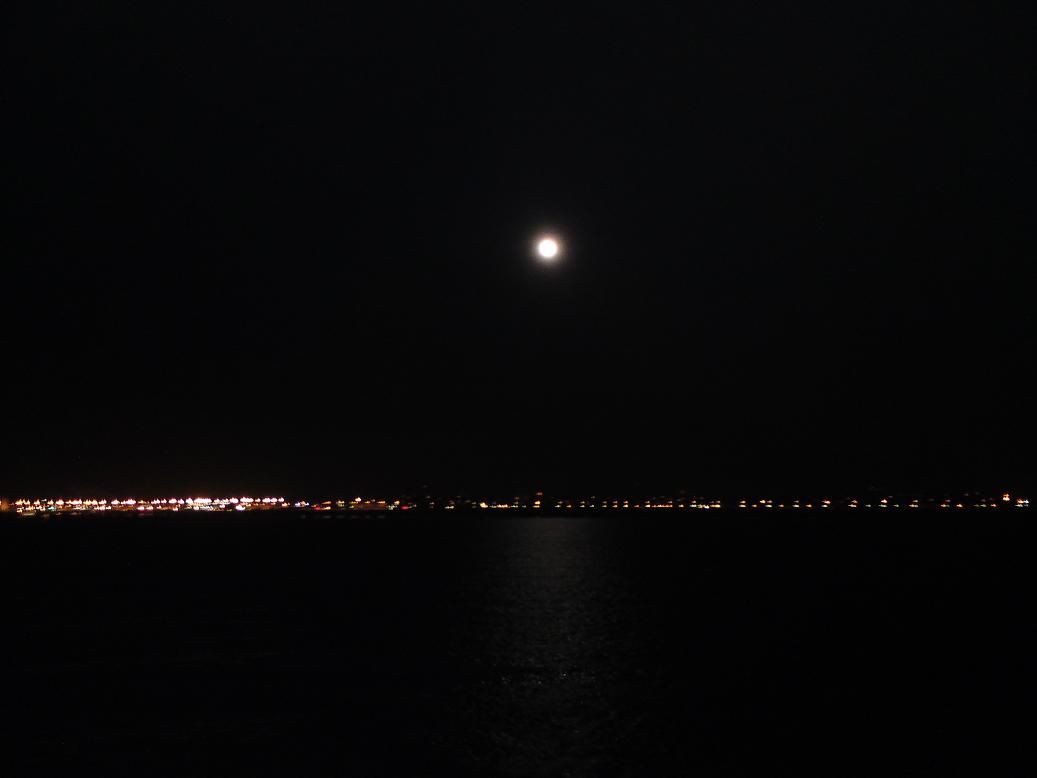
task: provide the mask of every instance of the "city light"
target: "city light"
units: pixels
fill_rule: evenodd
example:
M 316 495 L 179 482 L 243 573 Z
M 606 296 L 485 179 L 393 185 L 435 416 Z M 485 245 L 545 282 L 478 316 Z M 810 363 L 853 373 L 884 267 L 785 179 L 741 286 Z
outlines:
M 283 497 L 237 495 L 228 497 L 189 496 L 140 498 L 136 497 L 110 498 L 75 497 L 2 499 L 0 511 L 26 516 L 67 515 L 119 512 L 137 515 L 186 512 L 217 513 L 223 512 L 248 513 L 278 510 L 326 513 L 383 513 L 399 510 L 436 510 L 544 511 L 551 508 L 562 513 L 623 509 L 638 511 L 671 511 L 682 512 L 723 509 L 797 511 L 842 509 L 855 510 L 995 509 L 1002 506 L 1029 509 L 1029 499 L 999 492 L 985 495 L 975 492 L 955 496 L 925 497 L 892 494 L 837 498 L 808 495 L 778 500 L 768 497 L 722 499 L 683 495 L 678 497 L 662 495 L 632 497 L 587 495 L 561 496 L 546 503 L 542 492 L 534 494 L 503 497 L 463 497 L 458 495 L 446 497 L 371 497 L 353 496 L 347 499 L 293 500 Z

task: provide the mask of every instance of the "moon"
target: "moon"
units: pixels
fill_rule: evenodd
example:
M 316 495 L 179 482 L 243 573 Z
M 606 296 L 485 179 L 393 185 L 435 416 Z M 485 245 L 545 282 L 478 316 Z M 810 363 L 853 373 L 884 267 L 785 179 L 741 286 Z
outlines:
M 537 243 L 536 249 L 538 257 L 545 261 L 552 261 L 560 254 L 560 245 L 557 239 L 550 237 L 542 237 Z

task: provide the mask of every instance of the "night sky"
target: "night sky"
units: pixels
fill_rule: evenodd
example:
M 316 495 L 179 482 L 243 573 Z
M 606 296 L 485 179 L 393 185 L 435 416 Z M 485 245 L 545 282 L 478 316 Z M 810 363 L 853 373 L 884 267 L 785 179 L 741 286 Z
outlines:
M 605 3 L 589 14 L 551 3 L 368 4 L 175 3 L 22 3 L 5 14 L 2 268 L 5 401 L 0 494 L 261 492 L 338 494 L 385 489 L 703 490 L 1020 487 L 1032 476 L 1033 331 L 1034 10 L 1026 3 L 725 3 Z M 550 266 L 535 261 L 531 242 L 545 230 L 562 237 L 565 257 Z

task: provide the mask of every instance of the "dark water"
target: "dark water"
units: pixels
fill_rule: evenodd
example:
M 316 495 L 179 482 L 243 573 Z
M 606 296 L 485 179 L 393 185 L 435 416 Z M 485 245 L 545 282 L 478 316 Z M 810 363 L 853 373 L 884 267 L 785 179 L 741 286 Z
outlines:
M 1032 774 L 1034 533 L 1025 516 L 998 514 L 789 515 L 703 514 L 682 517 L 327 520 L 288 518 L 87 519 L 5 524 L 0 530 L 3 567 L 4 755 L 16 775 L 63 773 L 195 775 L 409 775 L 608 776 L 826 773 L 832 775 Z

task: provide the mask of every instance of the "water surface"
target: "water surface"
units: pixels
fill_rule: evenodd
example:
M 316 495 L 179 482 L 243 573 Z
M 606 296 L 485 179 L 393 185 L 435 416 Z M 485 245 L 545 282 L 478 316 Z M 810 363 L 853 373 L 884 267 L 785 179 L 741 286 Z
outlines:
M 984 768 L 1011 774 L 1031 763 L 1028 726 L 1017 712 L 1032 697 L 1031 528 L 1017 515 L 890 515 L 713 513 L 677 516 L 486 518 L 482 516 L 326 520 L 295 517 L 84 518 L 6 523 L 0 530 L 3 558 L 5 704 L 14 719 L 2 735 L 22 774 L 92 770 L 128 774 L 627 776 L 815 771 L 841 775 L 935 773 Z

